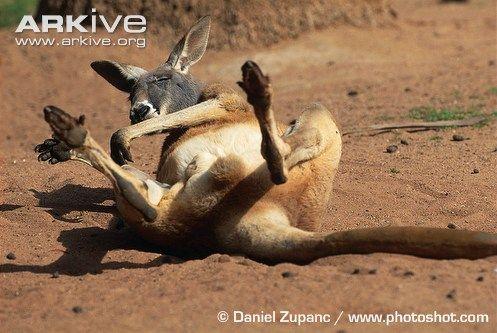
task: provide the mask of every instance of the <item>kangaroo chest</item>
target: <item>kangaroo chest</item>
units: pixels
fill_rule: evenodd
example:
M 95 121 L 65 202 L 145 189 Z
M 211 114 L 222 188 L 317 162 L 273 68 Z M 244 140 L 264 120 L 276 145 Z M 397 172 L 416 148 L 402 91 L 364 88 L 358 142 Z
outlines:
M 254 168 L 264 162 L 260 152 L 261 143 L 262 139 L 260 131 L 256 123 L 247 122 L 245 123 L 230 123 L 220 127 L 214 128 L 202 128 L 187 134 L 182 138 L 167 152 L 167 156 L 159 167 L 157 179 L 162 182 L 173 184 L 185 178 L 186 172 L 189 165 L 200 157 L 206 162 L 201 166 L 207 170 L 209 166 L 209 162 L 213 162 L 218 158 L 227 156 L 233 154 L 242 158 L 247 166 L 253 166 Z

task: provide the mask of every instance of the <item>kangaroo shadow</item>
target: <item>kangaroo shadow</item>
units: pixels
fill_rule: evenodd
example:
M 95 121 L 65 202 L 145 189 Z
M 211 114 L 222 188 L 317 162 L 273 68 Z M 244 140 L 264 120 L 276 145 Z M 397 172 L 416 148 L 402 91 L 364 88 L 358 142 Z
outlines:
M 86 228 L 80 228 L 62 231 L 57 239 L 66 249 L 61 257 L 52 263 L 45 265 L 30 265 L 4 264 L 0 265 L 0 273 L 28 272 L 44 274 L 51 274 L 56 273 L 75 276 L 87 274 L 100 274 L 105 270 L 126 269 L 147 268 L 160 266 L 165 263 L 181 263 L 181 259 L 167 255 L 162 255 L 155 259 L 145 263 L 137 263 L 126 261 L 114 261 L 102 262 L 103 259 L 110 250 L 122 249 L 126 250 L 131 249 L 145 252 L 160 253 L 160 249 L 154 247 L 139 238 L 127 230 L 108 230 L 97 227 L 90 227 Z
M 171 264 L 185 262 L 179 258 L 183 254 L 154 246 L 141 239 L 128 228 L 124 224 L 119 218 L 115 217 L 109 221 L 109 230 L 98 227 L 90 227 L 76 228 L 62 231 L 57 239 L 66 249 L 60 258 L 48 265 L 20 265 L 13 263 L 0 264 L 0 273 L 28 272 L 44 274 L 51 274 L 56 273 L 75 276 L 87 274 L 98 274 L 106 270 L 146 268 L 159 266 L 166 263 Z M 66 221 L 63 215 L 76 211 L 85 211 L 117 213 L 115 207 L 101 204 L 107 200 L 113 199 L 112 190 L 103 188 L 89 188 L 78 185 L 68 184 L 59 189 L 49 192 L 42 192 L 31 190 L 39 201 L 39 207 L 49 208 L 48 212 L 55 218 L 62 221 Z M 136 250 L 145 252 L 162 254 L 157 258 L 145 263 L 138 263 L 126 261 L 119 262 L 115 261 L 101 262 L 108 252 L 117 249 L 130 250 Z M 17 207 L 3 207 L 7 209 L 14 209 Z M 67 222 L 75 222 L 73 219 Z
M 48 208 L 47 212 L 56 220 L 73 223 L 77 223 L 81 220 L 77 218 L 69 218 L 64 216 L 75 211 L 85 211 L 111 213 L 115 214 L 117 211 L 114 206 L 104 205 L 105 201 L 113 199 L 113 193 L 111 189 L 107 188 L 91 188 L 73 184 L 67 184 L 60 188 L 50 192 L 41 192 L 34 189 L 29 189 L 39 201 L 39 207 Z
M 23 207 L 22 205 L 10 204 L 0 204 L 0 212 L 12 211 L 17 209 Z

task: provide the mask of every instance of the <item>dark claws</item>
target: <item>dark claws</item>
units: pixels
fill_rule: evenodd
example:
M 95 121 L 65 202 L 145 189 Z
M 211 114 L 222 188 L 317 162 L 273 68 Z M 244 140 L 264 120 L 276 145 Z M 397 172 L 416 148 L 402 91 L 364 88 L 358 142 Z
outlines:
M 63 142 L 55 139 L 48 139 L 43 142 L 35 147 L 35 152 L 39 153 L 38 157 L 38 161 L 42 162 L 43 161 L 47 161 L 51 164 L 55 164 L 61 162 L 66 161 L 70 159 L 70 152 L 71 148 Z
M 111 157 L 117 164 L 122 165 L 126 164 L 128 161 L 133 163 L 133 159 L 129 148 L 129 144 L 122 133 L 123 132 L 117 131 L 112 135 L 110 144 L 111 152 Z

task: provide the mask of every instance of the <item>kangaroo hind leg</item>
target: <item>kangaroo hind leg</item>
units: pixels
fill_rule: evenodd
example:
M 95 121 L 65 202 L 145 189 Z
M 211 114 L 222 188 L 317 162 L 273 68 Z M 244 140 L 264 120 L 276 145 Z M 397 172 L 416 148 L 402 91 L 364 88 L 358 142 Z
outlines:
M 290 146 L 281 139 L 274 116 L 274 113 L 271 107 L 272 91 L 268 76 L 264 76 L 257 64 L 251 61 L 247 61 L 242 67 L 242 81 L 238 83 L 243 90 L 247 93 L 247 100 L 254 108 L 255 114 L 259 123 L 262 136 L 261 153 L 267 164 L 273 183 L 278 184 L 286 183 L 288 176 L 288 169 L 285 163 L 285 158 L 290 152 Z
M 254 62 L 248 61 L 242 66 L 243 81 L 238 83 L 247 94 L 248 101 L 254 108 L 255 114 L 259 123 L 262 135 L 261 153 L 266 161 L 273 183 L 280 184 L 287 182 L 289 169 L 297 164 L 317 157 L 333 142 L 340 153 L 341 147 L 340 133 L 329 111 L 320 104 L 314 104 L 305 110 L 295 123 L 289 127 L 284 135 L 280 136 L 271 103 L 272 97 L 272 91 L 268 76 L 263 75 L 259 67 Z
M 40 160 L 48 160 L 52 164 L 69 160 L 77 160 L 92 166 L 103 174 L 112 182 L 117 196 L 127 201 L 146 221 L 153 221 L 157 216 L 156 206 L 167 189 L 166 185 L 156 182 L 145 174 L 133 168 L 124 169 L 115 163 L 110 157 L 93 139 L 83 125 L 85 118 L 76 119 L 58 108 L 51 106 L 44 109 L 45 118 L 54 132 L 54 139 L 49 139 L 36 147 Z

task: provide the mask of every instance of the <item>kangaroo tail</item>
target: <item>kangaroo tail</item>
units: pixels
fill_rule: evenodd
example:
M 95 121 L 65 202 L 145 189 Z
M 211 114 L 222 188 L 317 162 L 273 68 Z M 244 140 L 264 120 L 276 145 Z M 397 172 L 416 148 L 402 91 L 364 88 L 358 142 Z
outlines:
M 403 254 L 436 259 L 477 259 L 497 255 L 497 234 L 473 231 L 420 227 L 388 227 L 355 229 L 346 231 L 330 233 L 318 233 L 308 232 L 286 225 L 269 224 L 246 225 L 236 231 L 236 235 L 232 241 L 238 242 L 239 250 L 252 257 L 269 262 L 284 262 L 307 263 L 322 257 L 343 254 L 366 254 L 378 252 Z

